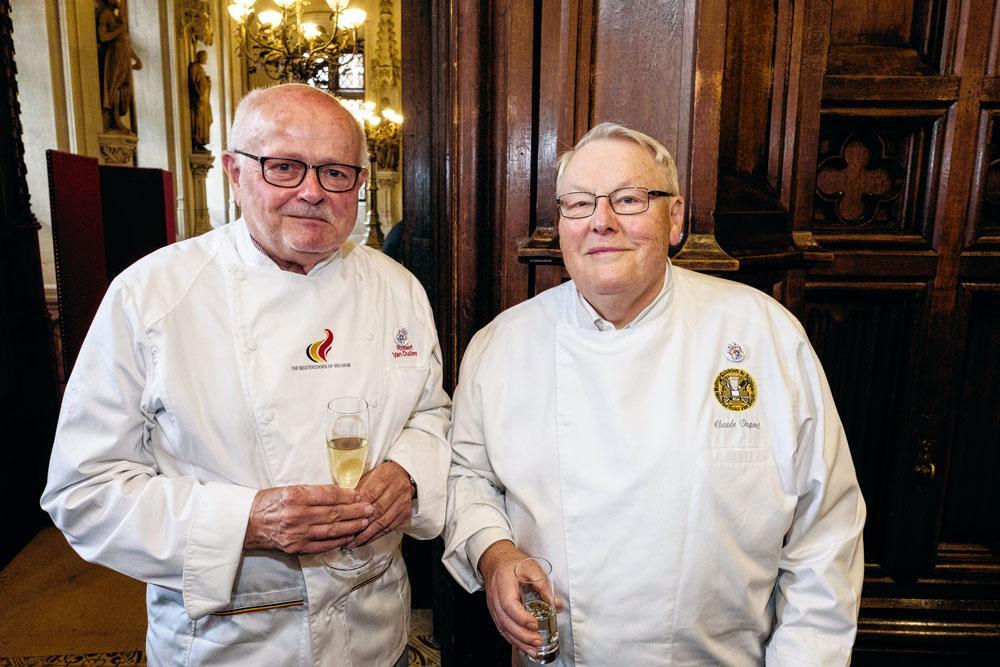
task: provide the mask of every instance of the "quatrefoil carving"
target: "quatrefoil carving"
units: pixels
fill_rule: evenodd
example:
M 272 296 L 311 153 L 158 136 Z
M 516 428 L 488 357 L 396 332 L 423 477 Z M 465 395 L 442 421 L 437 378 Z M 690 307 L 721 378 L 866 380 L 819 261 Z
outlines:
M 819 199 L 832 204 L 838 222 L 852 226 L 864 226 L 879 218 L 880 214 L 888 210 L 888 206 L 900 197 L 904 188 L 906 170 L 898 159 L 887 154 L 884 139 L 873 131 L 851 133 L 843 140 L 840 153 L 826 158 L 818 164 L 816 193 Z

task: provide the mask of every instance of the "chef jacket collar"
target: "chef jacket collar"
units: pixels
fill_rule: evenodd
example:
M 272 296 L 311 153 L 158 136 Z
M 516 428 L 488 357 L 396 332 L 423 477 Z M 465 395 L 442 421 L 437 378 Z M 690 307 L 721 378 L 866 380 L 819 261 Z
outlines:
M 246 266 L 280 270 L 278 266 L 250 234 L 244 219 L 242 217 L 233 224 L 237 250 L 240 258 Z M 326 267 L 342 258 L 342 248 L 338 248 L 327 258 L 317 263 L 307 276 L 315 275 L 322 272 Z
M 577 306 L 576 310 L 577 324 L 580 328 L 608 331 L 616 330 L 615 324 L 601 317 L 596 310 L 576 288 L 574 283 Z M 671 265 L 668 260 L 663 285 L 659 293 L 632 321 L 625 325 L 622 329 L 629 329 L 638 324 L 652 314 L 658 314 L 663 312 L 669 302 L 667 295 L 671 281 Z

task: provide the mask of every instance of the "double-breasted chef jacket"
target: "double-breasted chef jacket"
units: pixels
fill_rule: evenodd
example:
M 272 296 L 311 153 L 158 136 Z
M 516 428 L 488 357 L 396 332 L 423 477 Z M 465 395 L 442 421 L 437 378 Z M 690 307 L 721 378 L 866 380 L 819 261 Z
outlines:
M 742 285 L 668 266 L 662 292 L 638 319 L 620 331 L 596 320 L 596 314 L 569 281 L 505 312 L 476 335 L 465 354 L 455 395 L 451 438 L 453 449 L 443 563 L 470 592 L 481 586 L 478 559 L 495 540 L 510 539 L 525 552 L 553 561 L 555 589 L 566 605 L 558 617 L 561 646 L 559 665 L 832 665 L 848 663 L 855 633 L 863 569 L 862 538 L 865 510 L 845 436 L 821 366 L 799 323 L 769 296 Z
M 392 665 L 405 648 L 409 613 L 409 589 L 397 530 L 373 542 L 375 557 L 363 571 L 342 576 L 324 566 L 319 555 L 294 557 L 272 550 L 242 551 L 252 499 L 258 489 L 282 485 L 331 483 L 323 431 L 325 406 L 335 396 L 357 395 L 369 401 L 371 413 L 370 461 L 392 460 L 401 465 L 416 483 L 419 497 L 404 532 L 423 540 L 437 536 L 444 520 L 450 403 L 441 386 L 441 359 L 432 314 L 424 292 L 412 274 L 380 253 L 349 243 L 306 275 L 281 270 L 255 246 L 242 220 L 199 237 L 161 249 L 126 270 L 112 282 L 86 338 L 66 388 L 42 504 L 81 556 L 147 582 L 148 656 L 151 664 L 339 665 Z

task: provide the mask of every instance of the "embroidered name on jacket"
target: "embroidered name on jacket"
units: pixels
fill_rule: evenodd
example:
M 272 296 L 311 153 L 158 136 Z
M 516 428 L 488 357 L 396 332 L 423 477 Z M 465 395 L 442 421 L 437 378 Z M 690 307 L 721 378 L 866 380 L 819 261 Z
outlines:
M 395 349 L 392 353 L 394 358 L 407 357 L 414 357 L 418 356 L 417 351 L 413 349 L 413 345 L 408 343 L 408 330 L 404 327 L 400 327 L 397 331 L 394 337 Z

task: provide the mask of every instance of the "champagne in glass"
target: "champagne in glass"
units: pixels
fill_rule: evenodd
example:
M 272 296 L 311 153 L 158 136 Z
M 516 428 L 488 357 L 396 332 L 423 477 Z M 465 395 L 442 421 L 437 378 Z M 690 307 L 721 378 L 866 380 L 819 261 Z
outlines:
M 335 437 L 327 442 L 330 469 L 333 478 L 340 487 L 355 489 L 364 472 L 368 446 L 367 438 L 346 436 L 347 437 Z
M 325 435 L 330 472 L 333 480 L 339 487 L 354 489 L 366 471 L 369 447 L 369 415 L 367 402 L 358 397 L 342 397 L 331 400 L 327 407 Z M 371 561 L 373 553 L 369 544 L 353 549 L 343 548 L 324 558 L 324 562 L 334 570 L 345 572 L 356 571 Z

